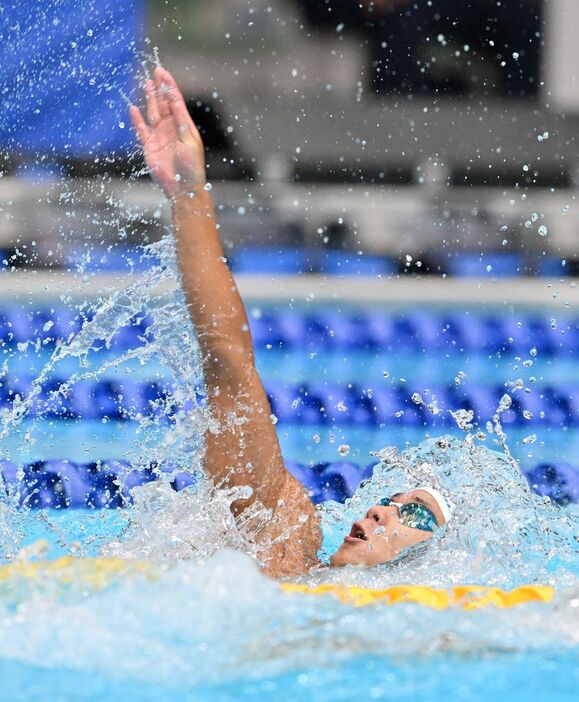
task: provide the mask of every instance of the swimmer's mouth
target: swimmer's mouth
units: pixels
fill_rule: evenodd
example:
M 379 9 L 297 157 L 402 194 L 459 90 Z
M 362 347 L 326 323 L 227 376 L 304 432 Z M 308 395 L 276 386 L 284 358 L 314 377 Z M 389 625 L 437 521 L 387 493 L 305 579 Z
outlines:
M 349 542 L 358 541 L 368 541 L 368 538 L 362 526 L 359 522 L 355 522 L 352 527 L 350 534 L 345 537 L 345 540 Z

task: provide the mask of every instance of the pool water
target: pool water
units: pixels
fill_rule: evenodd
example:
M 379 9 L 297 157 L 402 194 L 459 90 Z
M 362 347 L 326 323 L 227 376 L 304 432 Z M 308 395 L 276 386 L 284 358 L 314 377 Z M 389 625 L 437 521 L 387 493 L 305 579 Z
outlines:
M 397 582 L 417 582 L 442 587 L 468 582 L 510 587 L 529 582 L 551 584 L 559 591 L 551 604 L 526 604 L 514 609 L 436 610 L 412 604 L 355 608 L 328 597 L 289 596 L 261 574 L 252 558 L 222 545 L 236 543 L 226 516 L 228 505 L 189 489 L 179 494 L 156 484 L 137 489 L 137 505 L 128 510 L 17 511 L 8 499 L 0 505 L 0 552 L 3 561 L 22 548 L 21 559 L 53 558 L 63 554 L 112 555 L 166 563 L 155 578 L 118 576 L 98 589 L 73 582 L 63 585 L 49 579 L 0 580 L 0 677 L 4 700 L 30 702 L 42 699 L 130 701 L 227 700 L 485 700 L 574 699 L 578 678 L 579 609 L 576 507 L 560 509 L 531 494 L 512 463 L 484 448 L 502 451 L 498 435 L 486 425 L 493 415 L 480 416 L 470 432 L 459 428 L 448 412 L 418 421 L 411 395 L 418 392 L 430 403 L 432 388 L 497 388 L 513 394 L 547 386 L 569 393 L 579 380 L 579 369 L 572 346 L 548 354 L 532 336 L 515 349 L 507 339 L 502 350 L 399 346 L 347 348 L 325 343 L 290 349 L 261 340 L 257 348 L 257 363 L 266 385 L 293 392 L 306 384 L 386 388 L 395 391 L 402 416 L 358 424 L 346 410 L 343 423 L 318 414 L 318 421 L 305 422 L 297 394 L 295 422 L 280 418 L 277 428 L 285 459 L 307 463 L 348 459 L 363 466 L 377 459 L 369 454 L 389 445 L 409 453 L 390 452 L 370 485 L 360 489 L 350 503 L 325 505 L 326 541 L 339 538 L 342 524 L 376 497 L 371 490 L 391 490 L 402 482 L 411 485 L 424 465 L 458 497 L 461 515 L 426 559 L 404 562 L 394 569 L 318 571 L 307 582 L 350 582 L 382 588 Z M 164 459 L 183 471 L 200 460 L 199 427 L 176 414 L 177 431 L 165 417 L 150 419 L 137 409 L 126 418 L 36 415 L 32 405 L 19 415 L 5 410 L 0 447 L 3 457 L 22 463 L 49 458 L 68 458 L 77 461 L 124 457 L 135 464 Z M 91 328 L 60 348 L 4 346 L 9 378 L 72 378 L 74 382 L 118 380 L 135 383 L 172 380 L 186 397 L 194 396 L 200 380 L 199 364 L 179 295 L 157 302 L 156 340 L 141 347 L 91 350 Z M 505 412 L 504 425 L 511 453 L 525 466 L 551 460 L 574 463 L 579 441 L 579 428 L 571 419 L 548 412 L 527 419 Z M 129 290 L 108 305 L 107 319 L 99 321 L 101 339 L 127 320 L 147 298 L 147 288 Z M 186 550 L 186 532 L 196 533 L 196 515 L 214 514 L 215 533 L 198 533 L 209 544 L 205 550 Z M 287 312 L 287 303 L 249 305 L 252 320 Z M 425 437 L 443 435 L 456 436 L 456 442 L 420 444 Z M 414 311 L 383 305 L 378 311 L 403 316 Z M 516 310 L 522 328 L 536 310 Z M 559 324 L 576 332 L 575 319 L 562 316 Z M 444 410 L 460 408 L 447 405 L 455 395 L 446 392 Z M 297 312 L 319 313 L 315 304 Z M 321 310 L 334 315 L 339 305 Z

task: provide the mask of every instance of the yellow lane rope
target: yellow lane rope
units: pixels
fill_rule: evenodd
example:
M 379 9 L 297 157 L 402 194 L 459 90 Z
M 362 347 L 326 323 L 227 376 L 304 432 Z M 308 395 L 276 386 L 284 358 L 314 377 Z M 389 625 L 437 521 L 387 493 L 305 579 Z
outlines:
M 318 596 L 331 596 L 348 605 L 359 607 L 376 604 L 391 605 L 398 603 L 414 603 L 437 609 L 456 607 L 469 610 L 490 606 L 508 608 L 531 602 L 549 602 L 555 596 L 555 588 L 542 585 L 526 585 L 507 591 L 494 587 L 470 585 L 458 586 L 446 589 L 440 589 L 419 585 L 398 585 L 380 589 L 334 584 L 323 584 L 315 587 L 291 583 L 281 583 L 280 587 L 285 593 Z M 126 576 L 143 575 L 151 580 L 159 577 L 162 567 L 153 563 L 113 558 L 80 558 L 69 556 L 49 561 L 19 561 L 0 567 L 0 592 L 5 589 L 12 590 L 24 580 L 39 585 L 49 582 L 64 586 L 87 586 L 99 590 Z
M 498 588 L 472 585 L 458 586 L 447 589 L 439 589 L 418 585 L 398 585 L 380 589 L 373 589 L 356 586 L 325 584 L 314 587 L 289 583 L 280 585 L 286 593 L 296 593 L 312 595 L 330 595 L 344 603 L 356 607 L 360 607 L 378 603 L 388 605 L 399 603 L 414 603 L 437 609 L 445 609 L 451 607 L 459 607 L 466 610 L 471 610 L 491 605 L 496 607 L 507 608 L 530 602 L 548 602 L 556 595 L 553 587 L 539 585 L 529 585 L 518 587 L 510 591 L 505 591 Z

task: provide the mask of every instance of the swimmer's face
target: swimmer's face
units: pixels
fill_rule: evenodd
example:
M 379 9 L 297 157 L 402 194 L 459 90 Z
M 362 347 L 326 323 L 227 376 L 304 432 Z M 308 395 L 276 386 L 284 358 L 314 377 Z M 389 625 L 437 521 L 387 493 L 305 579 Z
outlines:
M 406 548 L 416 545 L 432 538 L 432 532 L 406 526 L 399 521 L 399 508 L 394 505 L 384 506 L 376 505 L 369 509 L 363 519 L 355 522 L 338 550 L 330 559 L 330 565 L 334 567 L 349 565 L 374 566 L 391 561 Z M 392 495 L 393 500 L 400 503 L 419 503 L 428 508 L 434 516 L 438 526 L 444 525 L 445 520 L 435 499 L 428 493 L 422 490 L 414 490 L 409 492 Z

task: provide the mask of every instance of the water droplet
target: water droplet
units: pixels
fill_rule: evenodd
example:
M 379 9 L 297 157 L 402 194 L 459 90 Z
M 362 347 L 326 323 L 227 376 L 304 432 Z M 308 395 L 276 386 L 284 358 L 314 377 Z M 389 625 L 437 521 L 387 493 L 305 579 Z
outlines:
M 537 435 L 536 434 L 532 434 L 528 436 L 524 438 L 523 438 L 522 442 L 527 445 L 530 444 L 534 443 L 537 439 Z
M 343 457 L 347 456 L 349 454 L 350 450 L 350 446 L 346 444 L 341 444 L 338 449 L 338 453 Z
M 548 229 L 545 225 L 541 225 L 538 229 L 538 234 L 541 236 L 546 236 L 548 233 Z
M 503 412 L 507 410 L 511 407 L 512 403 L 512 399 L 509 394 L 505 394 L 501 397 L 498 408 L 498 412 Z
M 276 415 L 272 413 L 270 416 L 270 420 L 273 425 L 275 425 L 278 423 L 278 419 Z
M 210 192 L 212 188 L 212 184 L 210 182 L 206 182 L 204 186 L 204 190 Z

